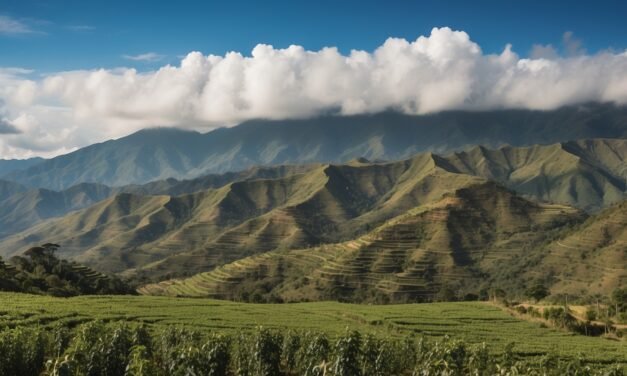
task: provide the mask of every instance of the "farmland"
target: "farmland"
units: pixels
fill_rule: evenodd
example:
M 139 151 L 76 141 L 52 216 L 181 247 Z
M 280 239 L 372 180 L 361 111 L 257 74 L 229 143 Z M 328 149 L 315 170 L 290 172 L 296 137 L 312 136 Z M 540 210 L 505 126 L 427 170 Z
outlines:
M 328 302 L 285 304 L 249 304 L 215 300 L 140 296 L 86 296 L 63 298 L 10 293 L 0 293 L 0 327 L 12 327 L 31 326 L 52 327 L 59 323 L 72 327 L 91 320 L 141 322 L 156 330 L 170 326 L 185 327 L 208 333 L 236 334 L 242 331 L 251 331 L 258 326 L 269 328 L 322 332 L 334 337 L 344 333 L 347 328 L 379 336 L 402 337 L 412 333 L 419 337 L 437 339 L 445 335 L 471 343 L 485 343 L 496 352 L 502 351 L 509 342 L 515 342 L 514 352 L 523 357 L 533 357 L 550 353 L 565 359 L 579 358 L 591 363 L 625 363 L 627 359 L 627 346 L 622 342 L 583 336 L 540 326 L 540 324 L 516 319 L 498 307 L 488 303 L 470 302 L 395 305 L 358 305 Z

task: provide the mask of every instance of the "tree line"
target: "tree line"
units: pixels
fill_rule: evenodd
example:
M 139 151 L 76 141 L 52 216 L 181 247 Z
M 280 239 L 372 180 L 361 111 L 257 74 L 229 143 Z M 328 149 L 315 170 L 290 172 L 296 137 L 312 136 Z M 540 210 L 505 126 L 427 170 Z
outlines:
M 103 274 L 76 263 L 61 259 L 56 256 L 59 245 L 50 243 L 30 248 L 20 255 L 13 256 L 8 264 L 0 258 L 0 291 L 23 292 L 37 294 L 44 294 L 56 296 L 71 296 L 89 294 L 135 294 L 134 289 L 125 282 L 116 277 Z

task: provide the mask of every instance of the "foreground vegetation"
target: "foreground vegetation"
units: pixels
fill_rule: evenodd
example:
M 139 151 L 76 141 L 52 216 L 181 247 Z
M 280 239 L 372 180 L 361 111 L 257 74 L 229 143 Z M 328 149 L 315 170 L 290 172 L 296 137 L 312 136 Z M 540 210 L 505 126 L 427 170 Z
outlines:
M 0 374 L 17 376 L 48 375 L 104 375 L 108 376 L 139 375 L 329 375 L 346 376 L 375 375 L 564 375 L 623 375 L 621 365 L 603 367 L 587 365 L 580 359 L 562 361 L 552 354 L 536 360 L 520 360 L 512 350 L 514 345 L 509 345 L 499 354 L 492 353 L 486 344 L 470 345 L 462 341 L 445 338 L 437 342 L 408 336 L 401 339 L 364 335 L 357 331 L 347 331 L 333 340 L 323 333 L 268 330 L 260 327 L 251 332 L 232 336 L 205 333 L 169 327 L 153 334 L 145 327 L 123 323 L 105 324 L 99 320 L 81 325 L 72 335 L 62 325 L 49 332 L 38 328 L 19 328 L 0 331 Z
M 96 320 L 107 322 L 123 321 L 132 324 L 144 324 L 153 333 L 175 326 L 208 335 L 216 333 L 232 336 L 252 332 L 260 325 L 273 330 L 292 330 L 326 334 L 332 341 L 345 334 L 347 328 L 357 330 L 364 336 L 371 334 L 381 338 L 401 339 L 410 334 L 430 340 L 440 340 L 447 335 L 470 346 L 486 343 L 494 354 L 501 354 L 506 351 L 510 342 L 515 342 L 513 353 L 521 359 L 537 360 L 548 355 L 567 361 L 579 360 L 597 366 L 617 363 L 626 364 L 627 350 L 625 343 L 596 337 L 588 337 L 549 327 L 544 324 L 517 319 L 498 307 L 485 302 L 468 302 L 392 305 L 359 305 L 330 302 L 286 304 L 248 304 L 217 300 L 138 296 L 83 296 L 67 298 L 9 293 L 0 293 L 0 328 L 41 328 L 49 331 L 59 326 L 74 330 L 82 324 Z
M 8 263 L 4 262 L 0 257 L 0 291 L 24 292 L 34 294 L 45 294 L 64 297 L 87 294 L 135 294 L 134 289 L 119 278 L 101 273 L 77 263 L 61 259 L 56 256 L 59 245 L 50 243 L 30 248 L 21 255 L 12 257 Z

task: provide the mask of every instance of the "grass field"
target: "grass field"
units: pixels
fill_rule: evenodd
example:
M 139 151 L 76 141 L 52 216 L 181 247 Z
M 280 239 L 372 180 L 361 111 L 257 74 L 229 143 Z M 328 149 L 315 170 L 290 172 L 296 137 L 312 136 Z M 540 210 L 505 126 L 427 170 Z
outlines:
M 323 331 L 333 335 L 344 332 L 347 327 L 384 336 L 399 336 L 411 333 L 428 337 L 440 337 L 446 335 L 473 343 L 485 342 L 497 352 L 511 341 L 516 342 L 515 351 L 522 356 L 536 356 L 551 352 L 565 359 L 580 356 L 588 362 L 597 363 L 619 362 L 627 365 L 627 343 L 578 335 L 549 328 L 543 328 L 537 323 L 524 321 L 514 318 L 497 306 L 481 302 L 438 303 L 398 305 L 359 305 L 330 302 L 287 304 L 251 304 L 217 300 L 135 296 L 85 296 L 70 298 L 56 298 L 44 296 L 9 293 L 0 293 L 0 328 L 6 326 L 34 325 L 51 326 L 60 321 L 71 326 L 94 319 L 144 322 L 155 327 L 170 325 L 192 327 L 198 330 L 234 333 L 261 325 L 271 328 L 279 328 Z

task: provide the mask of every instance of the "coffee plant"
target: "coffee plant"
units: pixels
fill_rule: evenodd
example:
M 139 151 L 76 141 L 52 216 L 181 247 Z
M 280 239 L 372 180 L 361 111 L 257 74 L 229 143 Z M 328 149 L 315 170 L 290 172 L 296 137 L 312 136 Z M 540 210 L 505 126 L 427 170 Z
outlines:
M 486 344 L 472 344 L 448 338 L 433 341 L 412 337 L 400 338 L 380 337 L 348 330 L 332 341 L 323 333 L 291 331 L 285 333 L 260 327 L 232 338 L 218 333 L 202 334 L 194 330 L 172 327 L 156 331 L 142 325 L 136 326 L 125 323 L 108 323 L 92 321 L 73 329 L 57 326 L 50 328 L 0 328 L 0 376 L 215 376 L 222 375 L 245 376 L 375 376 L 392 375 L 423 376 L 440 375 L 445 376 L 468 375 L 478 376 L 497 375 L 596 375 L 613 376 L 624 375 L 625 364 L 599 366 L 586 363 L 583 357 L 567 359 L 550 354 L 523 359 L 519 358 L 512 343 L 499 353 L 493 353 Z

